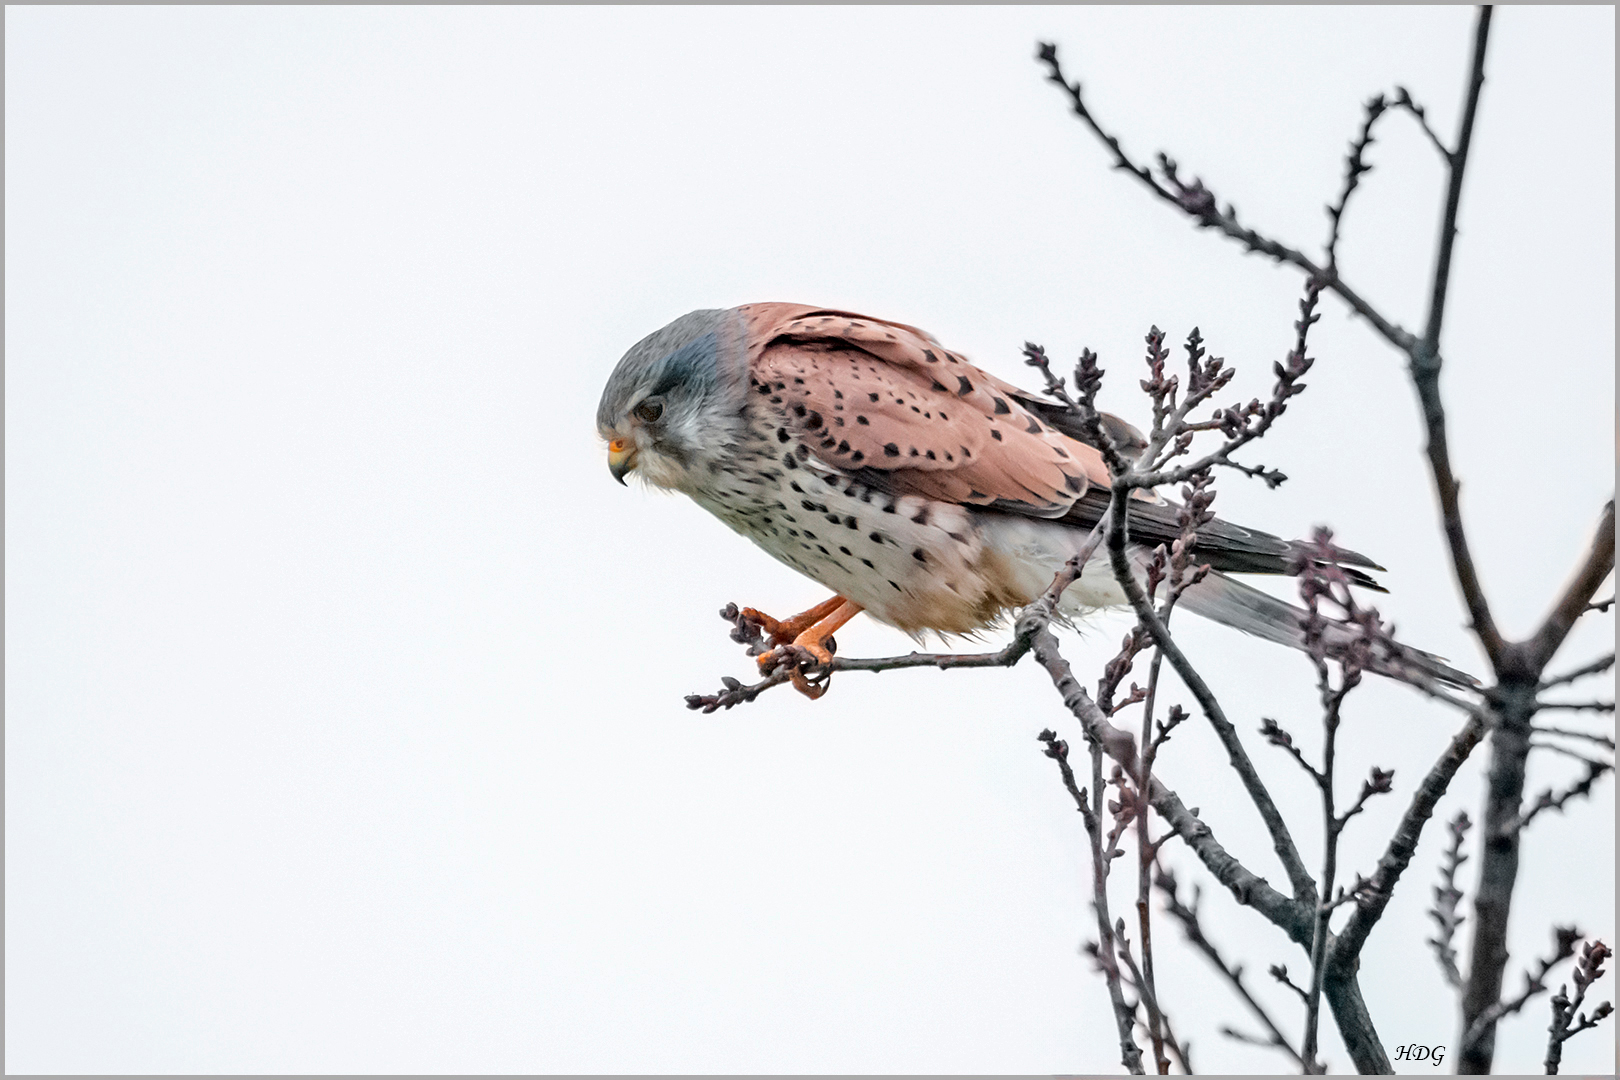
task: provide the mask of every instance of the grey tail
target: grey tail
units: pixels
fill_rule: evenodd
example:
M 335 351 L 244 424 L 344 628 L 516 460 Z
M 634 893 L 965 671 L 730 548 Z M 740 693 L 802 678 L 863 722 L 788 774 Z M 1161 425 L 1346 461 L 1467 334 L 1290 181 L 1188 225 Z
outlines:
M 1305 647 L 1304 626 L 1306 611 L 1217 572 L 1211 572 L 1205 579 L 1187 590 L 1179 600 L 1179 605 L 1203 617 L 1272 642 L 1303 651 Z M 1392 649 L 1384 649 L 1375 655 L 1372 671 L 1403 681 L 1428 679 L 1461 689 L 1475 689 L 1480 685 L 1476 679 L 1447 665 L 1441 657 L 1397 643 Z M 1330 656 L 1335 645 L 1345 644 L 1352 640 L 1351 631 L 1335 624 L 1329 626 L 1327 636 Z

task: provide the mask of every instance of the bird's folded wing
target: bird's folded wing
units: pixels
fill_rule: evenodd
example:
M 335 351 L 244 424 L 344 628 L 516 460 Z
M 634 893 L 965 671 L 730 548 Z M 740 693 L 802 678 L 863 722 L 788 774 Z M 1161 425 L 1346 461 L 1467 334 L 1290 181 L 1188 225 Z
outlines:
M 1107 469 L 1098 451 L 1058 431 L 1019 401 L 1024 393 L 947 350 L 921 330 L 845 312 L 770 303 L 739 308 L 748 325 L 749 361 L 754 391 L 764 397 L 780 419 L 777 435 L 786 452 L 809 453 L 844 471 L 874 473 L 889 491 L 1046 517 L 1062 517 L 1091 484 L 1108 484 Z

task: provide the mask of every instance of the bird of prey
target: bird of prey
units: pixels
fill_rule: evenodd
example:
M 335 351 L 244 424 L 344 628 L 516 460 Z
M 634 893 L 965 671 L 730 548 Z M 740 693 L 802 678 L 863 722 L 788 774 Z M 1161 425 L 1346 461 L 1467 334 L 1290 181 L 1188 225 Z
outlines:
M 841 311 L 783 302 L 685 314 L 634 345 L 606 383 L 596 416 L 612 475 L 621 482 L 632 470 L 651 485 L 684 493 L 740 534 L 835 593 L 826 603 L 779 621 L 749 609 L 775 644 L 793 643 L 828 663 L 827 638 L 861 611 L 913 635 L 972 633 L 1041 596 L 1108 507 L 1110 478 L 1102 456 L 1066 410 L 981 370 L 916 327 Z M 1213 570 L 1181 596 L 1181 607 L 1272 642 L 1302 648 L 1304 611 L 1226 576 L 1231 572 L 1285 574 L 1305 546 L 1217 519 L 1199 528 L 1193 558 Z M 1129 603 L 1105 559 L 1092 559 L 1060 601 L 1065 616 Z M 1128 530 L 1140 565 L 1151 548 L 1180 536 L 1175 506 L 1159 498 L 1132 501 Z M 1426 654 L 1410 649 L 1403 657 L 1440 681 L 1466 686 L 1472 681 Z M 1146 446 L 1139 432 L 1114 416 L 1101 415 L 1105 430 L 1128 454 Z M 1361 555 L 1342 554 L 1347 565 L 1382 569 Z M 1378 587 L 1363 571 L 1349 570 L 1357 584 Z

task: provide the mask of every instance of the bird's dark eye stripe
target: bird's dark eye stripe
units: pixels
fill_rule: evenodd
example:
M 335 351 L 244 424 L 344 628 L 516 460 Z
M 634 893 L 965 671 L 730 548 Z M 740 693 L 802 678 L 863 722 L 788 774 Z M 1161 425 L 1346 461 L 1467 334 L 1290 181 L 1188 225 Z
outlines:
M 654 400 L 646 400 L 636 406 L 634 412 L 639 419 L 649 423 L 657 421 L 662 414 L 663 404 Z

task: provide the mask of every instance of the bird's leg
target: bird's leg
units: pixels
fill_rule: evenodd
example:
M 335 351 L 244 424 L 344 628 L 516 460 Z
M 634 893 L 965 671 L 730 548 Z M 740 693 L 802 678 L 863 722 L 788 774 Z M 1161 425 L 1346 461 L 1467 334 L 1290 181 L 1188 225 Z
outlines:
M 839 606 L 803 631 L 793 640 L 792 645 L 810 652 L 820 664 L 829 664 L 832 659 L 831 653 L 824 644 L 835 631 L 847 623 L 863 610 L 862 606 L 850 601 L 842 601 Z
M 786 620 L 779 621 L 753 608 L 744 608 L 741 613 L 743 617 L 759 624 L 769 640 L 771 646 L 790 644 L 802 633 L 837 610 L 845 601 L 843 597 L 835 595 L 825 602 Z
M 832 661 L 832 634 L 863 610 L 862 606 L 835 595 L 827 601 L 787 620 L 776 620 L 754 609 L 743 609 L 742 616 L 758 625 L 768 637 L 768 648 L 756 657 L 762 672 L 767 672 L 784 662 L 791 665 L 790 678 L 796 689 L 815 700 L 826 692 L 830 671 L 812 681 L 798 668 L 803 659 L 794 650 L 803 650 L 816 664 L 825 665 Z
M 832 652 L 827 646 L 832 643 L 832 634 L 863 610 L 861 606 L 846 600 L 837 608 L 798 635 L 793 642 L 793 647 L 810 653 L 820 665 L 831 664 Z M 795 658 L 790 674 L 790 680 L 796 689 L 813 700 L 823 695 L 829 687 L 831 671 L 825 671 L 812 681 L 799 667 Z

